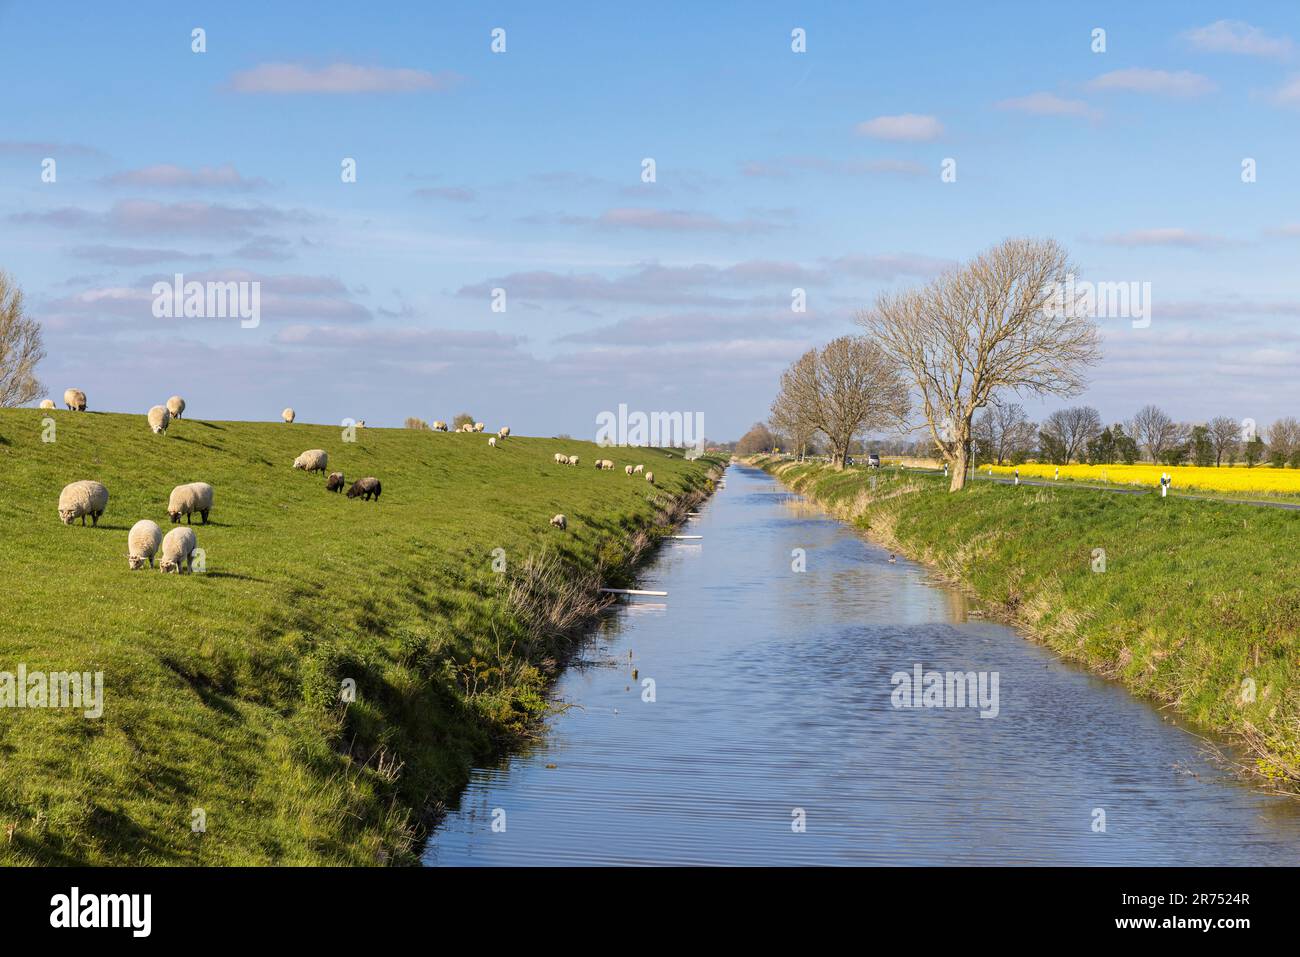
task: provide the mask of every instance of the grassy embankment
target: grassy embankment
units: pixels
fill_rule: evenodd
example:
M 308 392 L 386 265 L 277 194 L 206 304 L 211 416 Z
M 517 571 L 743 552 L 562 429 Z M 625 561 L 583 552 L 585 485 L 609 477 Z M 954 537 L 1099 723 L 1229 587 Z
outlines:
M 670 501 L 704 494 L 710 462 L 690 463 L 657 450 L 603 449 L 577 441 L 512 437 L 493 450 L 484 435 L 362 429 L 346 444 L 338 427 L 180 420 L 163 437 L 150 434 L 143 415 L 55 412 L 56 441 L 42 442 L 42 411 L 0 409 L 0 669 L 103 671 L 105 711 L 97 720 L 69 710 L 0 708 L 0 822 L 10 834 L 0 845 L 2 863 L 345 863 L 410 862 L 425 811 L 464 783 L 468 768 L 532 731 L 546 710 L 545 684 L 594 607 L 595 584 L 627 581 L 636 560 L 679 514 Z M 187 577 L 127 569 L 126 530 L 141 517 L 170 528 L 164 507 L 175 484 L 205 480 L 216 488 L 210 526 L 194 525 L 208 570 Z M 326 492 L 323 479 L 289 467 L 299 451 L 323 447 L 349 480 L 373 473 L 384 483 L 381 501 L 369 503 Z M 77 478 L 103 481 L 112 497 L 98 528 L 62 525 L 55 511 L 60 488 Z M 624 474 L 622 465 L 643 461 L 655 472 L 658 488 Z M 556 450 L 581 456 L 579 468 L 555 465 Z M 346 678 L 356 681 L 356 702 L 338 700 Z M 569 518 L 566 534 L 547 525 L 556 512 Z M 206 833 L 191 830 L 195 808 L 206 814 Z M 598 456 L 618 462 L 614 472 L 593 469 Z M 495 572 L 493 549 L 507 564 Z
M 947 492 L 947 479 L 886 470 L 874 476 L 858 469 L 837 473 L 825 466 L 761 458 L 752 460 L 841 519 L 854 523 L 884 545 L 928 564 L 1059 653 L 1177 710 L 1197 724 L 1242 740 L 1256 757 L 1252 771 L 1289 790 L 1300 783 L 1300 513 L 1262 507 L 1077 490 L 978 483 L 955 495 Z M 1094 571 L 1098 550 L 1104 550 L 1104 571 Z

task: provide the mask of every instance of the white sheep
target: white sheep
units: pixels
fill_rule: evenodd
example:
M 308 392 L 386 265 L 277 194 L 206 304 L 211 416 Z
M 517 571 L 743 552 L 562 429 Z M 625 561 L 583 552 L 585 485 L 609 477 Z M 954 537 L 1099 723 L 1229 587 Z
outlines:
M 180 419 L 185 411 L 186 403 L 182 397 L 178 395 L 173 395 L 167 400 L 166 405 L 167 410 L 173 418 Z
M 640 474 L 644 472 L 644 464 L 637 464 L 632 471 L 636 474 Z
M 49 398 L 42 400 L 39 407 L 43 410 L 51 410 L 56 408 L 56 405 L 53 400 Z
M 654 474 L 652 471 L 645 473 L 645 480 L 649 483 L 653 485 L 655 481 Z
M 475 432 L 474 424 L 468 422 L 461 425 L 458 431 L 466 433 Z
M 282 418 L 284 422 L 288 424 L 294 422 L 296 415 L 295 411 L 291 408 L 285 408 L 282 413 Z
M 568 455 L 558 452 L 554 454 L 554 460 L 557 464 L 566 465 L 568 464 Z
M 449 430 L 446 422 L 441 420 L 435 420 L 432 426 L 434 430 L 446 432 Z
M 158 550 L 163 537 L 161 530 L 157 524 L 151 520 L 143 519 L 134 524 L 128 534 L 128 562 L 130 570 L 139 570 L 147 564 L 152 568 L 154 564 L 154 557 Z
M 625 465 L 625 471 L 626 475 L 631 476 L 634 474 L 633 465 Z
M 328 455 L 326 451 L 321 449 L 306 450 L 293 461 L 293 468 L 311 472 L 328 472 Z
M 597 467 L 602 470 L 614 470 L 615 464 L 612 460 L 602 459 L 597 463 Z
M 558 528 L 562 531 L 567 530 L 567 520 L 564 514 L 556 514 L 550 521 L 550 525 Z
M 192 557 L 197 545 L 196 535 L 190 527 L 183 527 L 169 531 L 162 540 L 158 563 L 159 570 L 165 573 L 182 573 L 182 564 L 185 571 L 192 571 Z
M 577 466 L 579 463 L 579 457 L 575 455 L 568 457 L 568 464 L 571 466 Z
M 488 446 L 495 448 L 497 444 L 497 437 L 493 436 L 494 437 L 489 437 L 488 442 Z
M 83 480 L 71 483 L 64 487 L 60 495 L 58 505 L 58 513 L 64 524 L 71 525 L 76 518 L 80 517 L 84 528 L 85 517 L 89 515 L 92 519 L 92 525 L 97 526 L 97 522 L 105 510 L 109 499 L 109 493 L 104 485 L 96 481 Z
M 502 438 L 508 437 L 511 433 L 511 428 L 507 426 L 499 429 L 498 432 L 498 436 Z
M 86 394 L 81 390 L 73 388 L 68 388 L 64 394 L 64 400 L 65 404 L 69 410 L 81 411 L 85 411 L 87 407 L 87 403 Z
M 476 422 L 473 427 L 473 431 L 477 433 L 483 432 L 485 428 L 485 424 L 482 422 Z
M 149 426 L 154 434 L 164 434 L 167 430 L 169 426 L 171 416 L 168 409 L 160 405 L 155 405 L 148 410 L 147 417 Z
M 168 516 L 173 523 L 179 523 L 182 515 L 186 517 L 187 524 L 192 524 L 192 513 L 196 512 L 200 513 L 203 524 L 208 524 L 208 516 L 213 504 L 213 488 L 209 483 L 195 482 L 175 487 L 171 493 L 167 508 Z

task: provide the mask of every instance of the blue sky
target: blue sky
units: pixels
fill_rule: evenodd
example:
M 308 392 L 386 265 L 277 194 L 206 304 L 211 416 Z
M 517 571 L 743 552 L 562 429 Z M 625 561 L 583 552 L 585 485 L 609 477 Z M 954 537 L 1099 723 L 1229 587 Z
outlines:
M 1072 252 L 1082 279 L 1152 283 L 1151 327 L 1105 320 L 1105 357 L 1083 398 L 1114 420 L 1153 400 L 1183 420 L 1300 414 L 1296 374 L 1300 235 L 1300 13 L 1293 4 L 1167 4 L 686 4 L 231 4 L 186 10 L 175 4 L 87 5 L 55 18 L 37 4 L 0 4 L 0 265 L 21 283 L 50 353 L 40 372 L 52 396 L 75 384 L 101 409 L 139 411 L 178 391 L 199 417 L 272 419 L 289 404 L 307 421 L 398 425 L 407 415 L 445 419 L 462 410 L 523 433 L 593 435 L 597 413 L 618 408 L 703 412 L 710 437 L 733 438 L 765 413 L 781 368 L 808 347 L 854 329 L 853 314 L 884 290 L 916 283 L 1010 235 L 1053 235 Z M 262 323 L 254 330 L 220 319 L 154 319 L 151 283 L 179 271 L 189 279 L 244 278 L 263 282 Z M 340 182 L 342 158 L 357 160 L 357 183 Z M 792 288 L 807 289 L 808 312 L 791 312 Z M 192 28 L 206 30 L 207 53 L 191 52 Z M 491 53 L 491 30 L 506 30 L 506 53 Z M 791 52 L 793 28 L 806 30 L 807 53 Z M 1257 182 L 1241 182 L 1242 159 L 1256 160 Z M 506 289 L 506 312 L 491 311 L 491 289 Z M 41 182 L 44 158 L 57 161 L 57 182 Z M 940 181 L 944 159 L 956 160 L 957 182 Z M 656 161 L 656 183 L 640 181 L 645 157 Z M 1091 50 L 1095 27 L 1106 29 L 1106 52 Z

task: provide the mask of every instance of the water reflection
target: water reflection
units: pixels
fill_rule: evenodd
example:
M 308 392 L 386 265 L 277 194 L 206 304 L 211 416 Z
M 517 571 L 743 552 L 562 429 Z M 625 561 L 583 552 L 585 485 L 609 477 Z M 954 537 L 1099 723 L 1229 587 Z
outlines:
M 703 543 L 665 547 L 643 587 L 669 591 L 669 598 L 624 605 L 595 635 L 556 687 L 557 697 L 576 706 L 556 717 L 537 748 L 476 772 L 458 807 L 429 841 L 427 864 L 704 863 L 739 864 L 1121 863 L 1300 864 L 1300 807 L 1238 784 L 1207 756 L 1200 741 L 1124 690 L 1067 664 L 1003 626 L 972 615 L 961 592 L 932 584 L 926 570 L 877 548 L 754 470 L 732 468 L 728 486 L 690 522 L 689 533 L 705 535 Z M 985 720 L 973 709 L 895 709 L 890 675 L 920 663 L 925 669 L 1000 673 L 999 717 Z M 806 814 L 806 832 L 792 831 L 792 814 Z M 1106 831 L 1092 830 L 1098 807 L 1106 812 Z M 795 549 L 804 549 L 806 571 L 794 572 Z M 646 701 L 645 679 L 653 680 L 654 701 Z

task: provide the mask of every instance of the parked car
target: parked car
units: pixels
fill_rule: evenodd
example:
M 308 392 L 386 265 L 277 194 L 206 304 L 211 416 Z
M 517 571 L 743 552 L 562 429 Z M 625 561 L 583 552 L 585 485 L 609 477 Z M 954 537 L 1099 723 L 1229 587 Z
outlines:
M 867 463 L 869 468 L 880 468 L 880 458 L 878 454 L 873 453 L 869 454 Z

